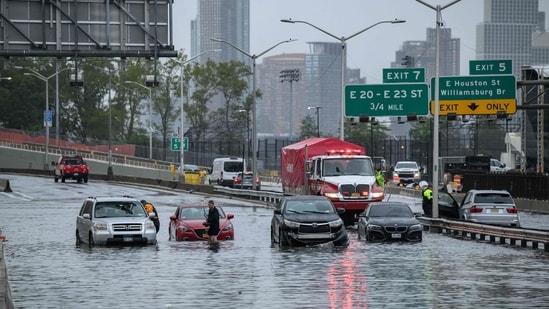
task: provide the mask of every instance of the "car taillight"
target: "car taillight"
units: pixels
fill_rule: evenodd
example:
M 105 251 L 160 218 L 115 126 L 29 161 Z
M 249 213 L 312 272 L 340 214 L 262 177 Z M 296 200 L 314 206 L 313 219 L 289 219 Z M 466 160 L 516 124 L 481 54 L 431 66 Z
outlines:
M 483 210 L 484 209 L 476 206 L 477 205 L 472 205 L 469 210 L 472 213 L 481 213 Z
M 507 213 L 514 213 L 514 214 L 518 213 L 518 210 L 514 204 L 512 208 L 507 208 L 506 211 L 507 209 Z
M 235 177 L 234 180 L 235 183 L 238 183 L 242 180 L 238 177 Z

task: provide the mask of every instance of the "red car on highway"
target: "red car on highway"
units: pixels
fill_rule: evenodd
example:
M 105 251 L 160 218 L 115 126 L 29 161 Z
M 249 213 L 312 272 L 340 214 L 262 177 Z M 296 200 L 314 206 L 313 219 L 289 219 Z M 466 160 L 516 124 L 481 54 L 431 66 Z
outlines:
M 199 202 L 197 203 L 184 203 L 178 206 L 175 212 L 175 214 L 170 216 L 169 231 L 169 240 L 184 241 L 191 241 L 208 240 L 207 228 L 203 224 L 207 218 L 209 209 L 208 208 L 207 202 Z M 217 237 L 218 240 L 234 240 L 234 229 L 230 219 L 234 219 L 234 214 L 226 214 L 222 208 L 218 205 L 215 207 L 218 209 L 220 217 L 220 231 Z

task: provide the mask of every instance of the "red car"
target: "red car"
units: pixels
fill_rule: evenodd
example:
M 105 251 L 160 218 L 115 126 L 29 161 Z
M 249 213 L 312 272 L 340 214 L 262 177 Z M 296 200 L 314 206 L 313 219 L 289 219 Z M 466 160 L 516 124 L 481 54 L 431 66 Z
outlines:
M 170 216 L 169 231 L 169 240 L 184 241 L 191 241 L 208 240 L 207 229 L 203 224 L 206 220 L 209 210 L 206 202 L 201 202 L 197 203 L 180 204 L 177 208 L 174 215 Z M 220 231 L 217 237 L 218 240 L 234 240 L 234 229 L 230 220 L 234 218 L 234 214 L 226 214 L 220 206 L 216 206 L 219 212 L 220 218 Z

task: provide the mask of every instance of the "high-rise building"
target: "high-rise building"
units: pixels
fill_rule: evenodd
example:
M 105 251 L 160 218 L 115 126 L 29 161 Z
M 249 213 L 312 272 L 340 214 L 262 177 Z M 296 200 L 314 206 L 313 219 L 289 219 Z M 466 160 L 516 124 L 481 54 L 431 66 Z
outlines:
M 435 76 L 436 50 L 436 28 L 427 28 L 426 33 L 426 40 L 422 41 L 405 41 L 401 49 L 395 52 L 396 61 L 391 63 L 391 67 L 395 68 L 412 67 L 420 67 L 425 69 L 425 82 L 430 84 L 431 78 Z M 450 28 L 441 28 L 439 34 L 439 76 L 455 76 L 460 75 L 460 38 L 452 38 L 452 33 Z M 410 123 L 406 122 L 401 124 L 391 126 L 391 135 L 400 137 L 407 136 L 411 127 Z M 391 121 L 395 124 L 398 122 L 397 117 L 392 117 Z
M 319 129 L 322 136 L 339 136 L 341 108 L 341 43 L 313 42 L 308 42 L 310 53 L 302 54 L 285 54 L 262 58 L 262 62 L 257 67 L 257 87 L 262 91 L 262 97 L 258 102 L 258 131 L 260 136 L 290 137 L 295 138 L 299 137 L 302 121 L 308 114 L 316 119 L 316 111 L 318 106 Z M 352 69 L 346 68 L 346 84 L 362 84 L 366 82 L 364 78 L 360 78 L 360 69 Z M 289 82 L 281 82 L 280 72 L 289 69 L 299 69 L 299 81 Z
M 429 83 L 430 79 L 435 76 L 436 48 L 436 29 L 432 28 L 427 28 L 425 41 L 405 41 L 401 50 L 395 51 L 396 61 L 391 63 L 391 67 L 395 68 L 404 67 L 420 67 L 425 68 L 425 74 L 426 82 Z M 439 76 L 455 76 L 460 75 L 460 38 L 452 38 L 452 33 L 450 28 L 442 28 L 439 33 L 439 55 L 440 59 L 439 66 Z
M 512 60 L 513 73 L 519 80 L 521 66 L 544 63 L 549 63 L 549 35 L 545 31 L 545 13 L 538 10 L 539 4 L 538 0 L 484 0 L 484 21 L 477 26 L 477 60 Z
M 290 137 L 296 138 L 299 134 L 299 126 L 302 119 L 306 116 L 307 110 L 305 96 L 303 74 L 305 67 L 305 54 L 299 53 L 291 53 L 272 56 L 262 58 L 262 62 L 257 67 L 257 87 L 262 91 L 262 98 L 257 101 L 257 106 L 258 132 L 259 136 Z M 286 78 L 282 76 L 287 70 L 295 70 L 296 75 L 290 78 Z
M 214 37 L 231 43 L 249 53 L 250 49 L 250 0 L 197 0 L 197 18 L 191 22 L 191 36 L 192 40 L 191 45 L 191 57 L 206 51 L 217 49 L 222 51 L 214 53 L 208 53 L 200 57 L 201 63 L 205 62 L 208 59 L 221 62 L 234 60 L 243 62 L 247 64 L 251 64 L 251 59 L 228 44 L 210 40 Z

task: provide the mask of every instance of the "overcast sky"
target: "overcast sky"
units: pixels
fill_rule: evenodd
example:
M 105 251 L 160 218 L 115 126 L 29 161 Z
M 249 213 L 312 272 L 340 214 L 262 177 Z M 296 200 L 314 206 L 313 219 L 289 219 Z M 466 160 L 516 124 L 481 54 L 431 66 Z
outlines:
M 395 52 L 400 49 L 404 41 L 426 39 L 426 27 L 435 28 L 436 11 L 414 0 L 250 0 L 251 27 L 250 54 L 259 54 L 281 41 L 291 38 L 299 41 L 282 44 L 263 56 L 270 56 L 289 52 L 308 53 L 308 42 L 317 41 L 334 42 L 339 41 L 305 24 L 295 24 L 281 23 L 280 19 L 289 18 L 306 21 L 338 37 L 348 37 L 380 21 L 398 19 L 407 20 L 404 24 L 380 24 L 347 41 L 348 67 L 361 69 L 361 76 L 366 77 L 369 84 L 382 84 L 382 69 L 390 67 L 390 62 L 395 60 Z M 461 38 L 461 62 L 460 75 L 469 75 L 468 68 L 469 60 L 474 60 L 476 53 L 476 27 L 483 19 L 483 0 L 462 0 L 443 10 L 441 14 L 444 26 L 452 29 L 452 38 Z M 174 2 L 174 42 L 176 49 L 183 49 L 186 54 L 190 54 L 190 21 L 196 18 L 197 10 L 197 0 L 179 0 Z M 423 0 L 433 6 L 439 5 L 443 6 L 454 1 Z M 545 11 L 549 10 L 549 1 L 540 0 L 540 10 Z M 263 61 L 258 57 L 258 64 Z

